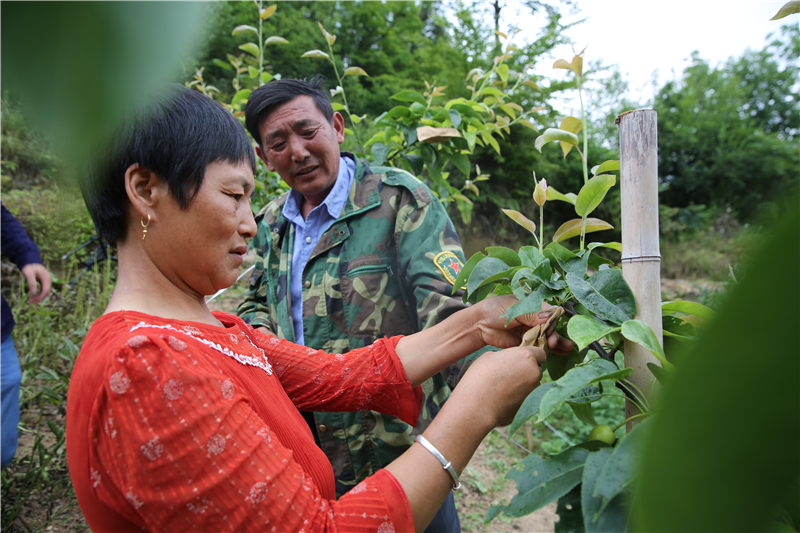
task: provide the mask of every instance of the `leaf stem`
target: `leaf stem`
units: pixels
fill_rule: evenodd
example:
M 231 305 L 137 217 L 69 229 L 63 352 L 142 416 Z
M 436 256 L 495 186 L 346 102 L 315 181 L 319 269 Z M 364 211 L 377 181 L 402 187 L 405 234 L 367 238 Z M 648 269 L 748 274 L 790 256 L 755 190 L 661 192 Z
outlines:
M 543 205 L 539 207 L 540 213 L 540 230 L 539 247 L 539 251 L 542 252 L 543 232 Z
M 650 416 L 649 413 L 639 413 L 635 415 L 633 415 L 622 422 L 613 428 L 614 433 L 615 431 L 625 425 L 629 422 L 638 418 Z
M 338 82 L 338 86 L 341 87 L 341 92 L 347 114 L 353 128 L 353 132 L 356 139 L 357 145 L 362 154 L 364 153 L 364 149 L 360 139 L 356 125 L 352 118 L 352 114 L 346 97 L 346 92 L 343 86 L 343 81 L 339 74 L 335 61 L 335 57 L 332 50 L 332 46 L 326 37 L 326 42 L 328 43 L 329 53 L 329 59 L 332 64 Z

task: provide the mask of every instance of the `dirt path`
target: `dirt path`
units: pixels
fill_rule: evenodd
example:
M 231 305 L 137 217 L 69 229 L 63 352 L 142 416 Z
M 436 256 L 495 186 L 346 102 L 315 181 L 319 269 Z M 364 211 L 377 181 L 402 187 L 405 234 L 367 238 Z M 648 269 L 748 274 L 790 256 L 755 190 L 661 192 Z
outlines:
M 505 474 L 527 454 L 496 432 L 492 432 L 481 444 L 462 475 L 462 490 L 455 496 L 463 533 L 483 532 L 492 533 L 508 533 L 513 531 L 527 533 L 536 533 L 553 532 L 555 523 L 558 519 L 555 502 L 529 515 L 518 518 L 508 518 L 502 513 L 487 525 L 483 523 L 484 516 L 492 505 L 508 503 L 516 493 L 515 483 L 505 479 Z

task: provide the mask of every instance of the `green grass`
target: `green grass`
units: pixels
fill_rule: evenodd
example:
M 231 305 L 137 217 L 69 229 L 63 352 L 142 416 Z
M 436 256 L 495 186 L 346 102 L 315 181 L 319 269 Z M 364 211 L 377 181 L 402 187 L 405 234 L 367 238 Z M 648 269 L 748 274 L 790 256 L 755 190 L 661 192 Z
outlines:
M 38 502 L 55 502 L 54 508 L 43 514 L 34 512 L 37 522 L 25 521 L 26 528 L 40 530 L 67 514 L 75 512 L 76 503 L 68 473 L 65 452 L 65 421 L 66 399 L 70 375 L 81 344 L 91 324 L 105 309 L 114 283 L 115 268 L 109 260 L 84 276 L 74 288 L 63 282 L 57 283 L 50 295 L 40 304 L 28 304 L 26 285 L 18 274 L 6 295 L 17 322 L 13 335 L 22 371 L 20 398 L 20 444 L 14 461 L 2 471 L 0 482 L 2 489 L 2 523 L 9 526 L 34 510 Z M 73 279 L 78 265 L 75 259 L 64 265 L 64 279 Z

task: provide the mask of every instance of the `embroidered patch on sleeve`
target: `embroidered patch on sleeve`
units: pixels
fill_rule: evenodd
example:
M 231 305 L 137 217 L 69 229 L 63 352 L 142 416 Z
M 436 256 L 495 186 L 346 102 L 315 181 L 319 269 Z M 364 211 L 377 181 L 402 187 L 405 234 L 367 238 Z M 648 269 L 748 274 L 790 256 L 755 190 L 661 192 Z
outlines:
M 455 254 L 449 251 L 444 251 L 436 255 L 433 260 L 436 265 L 450 284 L 454 284 L 463 267 L 463 265 Z

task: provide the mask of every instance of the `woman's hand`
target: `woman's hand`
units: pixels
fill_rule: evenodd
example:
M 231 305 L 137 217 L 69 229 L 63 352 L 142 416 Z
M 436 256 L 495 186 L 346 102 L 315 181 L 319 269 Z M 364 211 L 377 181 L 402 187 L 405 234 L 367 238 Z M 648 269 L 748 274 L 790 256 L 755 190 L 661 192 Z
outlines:
M 549 309 L 516 317 L 506 326 L 507 319 L 503 316 L 508 309 L 519 301 L 513 295 L 488 298 L 473 306 L 472 310 L 479 315 L 474 327 L 485 344 L 503 348 L 507 348 L 519 345 L 525 332 L 532 327 L 547 322 L 551 313 Z M 553 354 L 568 355 L 575 345 L 571 341 L 560 336 L 556 331 L 557 322 L 553 322 L 546 334 L 548 348 Z
M 539 384 L 542 376 L 542 365 L 548 360 L 545 351 L 539 348 L 518 346 L 495 352 L 487 352 L 476 360 L 467 371 L 448 401 L 456 404 L 471 397 L 473 401 L 473 416 L 490 421 L 491 428 L 510 424 L 523 401 Z

